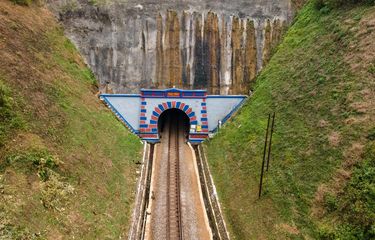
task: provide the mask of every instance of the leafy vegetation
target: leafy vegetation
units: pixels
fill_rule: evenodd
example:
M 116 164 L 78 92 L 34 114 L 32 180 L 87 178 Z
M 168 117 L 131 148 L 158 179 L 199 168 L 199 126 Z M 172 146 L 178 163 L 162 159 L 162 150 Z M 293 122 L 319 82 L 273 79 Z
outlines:
M 346 6 L 352 4 L 363 4 L 374 5 L 375 3 L 375 1 L 373 0 L 315 0 L 315 7 L 319 10 L 320 10 L 324 13 L 326 13 L 332 9 L 341 7 Z
M 110 2 L 107 0 L 89 0 L 88 3 L 94 6 L 103 6 L 108 3 Z
M 28 5 L 32 4 L 33 0 L 10 0 L 15 4 L 27 6 L 30 6 Z
M 77 0 L 67 0 L 64 5 L 61 6 L 61 11 L 64 15 L 65 14 L 69 12 L 73 12 L 77 10 L 78 8 L 78 4 Z
M 337 212 L 338 215 L 342 224 L 330 227 L 321 227 L 320 234 L 320 238 L 325 239 L 375 239 L 375 143 L 372 143 L 365 152 L 363 162 L 359 163 L 354 169 L 352 178 L 341 192 L 335 196 L 329 195 L 331 197 L 327 198 L 328 212 L 333 213 Z
M 368 236 L 368 226 L 373 223 L 352 223 L 350 217 L 337 221 L 341 217 L 340 209 L 346 204 L 336 197 L 350 177 L 354 166 L 364 158 L 363 151 L 367 149 L 372 140 L 374 110 L 372 90 L 373 86 L 372 76 L 369 70 L 373 60 L 368 54 L 374 46 L 372 40 L 375 32 L 367 22 L 375 17 L 375 8 L 367 5 L 349 5 L 344 8 L 332 9 L 324 14 L 316 8 L 313 1 L 302 9 L 277 49 L 270 62 L 258 77 L 254 94 L 234 118 L 206 146 L 208 158 L 231 235 L 236 239 L 278 239 L 282 238 L 293 239 L 324 237 L 321 233 L 326 232 L 336 234 L 334 223 L 339 224 L 342 234 L 357 236 Z M 276 124 L 273 140 L 270 170 L 265 174 L 263 196 L 258 200 L 258 188 L 265 132 L 268 113 L 276 111 Z M 364 193 L 374 186 L 372 182 L 360 192 Z M 349 206 L 346 216 L 356 216 Z M 359 193 L 353 193 L 349 200 L 354 196 L 361 198 Z M 362 178 L 358 177 L 358 184 L 365 182 Z M 362 62 L 360 66 L 354 64 L 358 61 Z M 356 169 L 352 176 L 356 179 Z M 368 164 L 364 168 L 369 171 Z
M 20 128 L 24 125 L 23 122 L 20 117 L 16 114 L 16 110 L 15 109 L 17 108 L 16 104 L 14 100 L 11 96 L 10 89 L 5 85 L 1 79 L 0 80 L 0 123 L 1 121 L 0 130 L 0 147 L 4 145 L 5 143 L 6 137 L 9 132 L 14 129 Z
M 37 151 L 33 150 L 35 151 L 31 151 L 20 153 L 14 153 L 7 156 L 0 166 L 0 170 L 4 171 L 7 168 L 11 167 L 16 169 L 25 173 L 29 173 L 37 170 L 37 174 L 42 181 L 47 181 L 51 175 L 51 171 L 55 170 L 58 165 L 58 159 L 56 159 L 47 152 L 45 151 Z

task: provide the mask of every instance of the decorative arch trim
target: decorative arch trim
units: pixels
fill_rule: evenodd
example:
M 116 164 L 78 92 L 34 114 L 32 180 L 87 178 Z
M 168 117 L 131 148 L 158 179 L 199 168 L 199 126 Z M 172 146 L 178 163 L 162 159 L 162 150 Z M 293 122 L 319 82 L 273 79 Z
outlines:
M 164 102 L 156 107 L 155 107 L 150 120 L 150 125 L 158 124 L 157 123 L 158 119 L 162 113 L 163 112 L 170 109 L 178 109 L 183 111 L 189 117 L 191 126 L 192 125 L 196 125 L 197 124 L 197 120 L 196 115 L 192 108 L 188 105 L 182 102 L 176 101 L 167 101 L 169 102 Z
M 196 114 L 192 107 L 182 101 L 174 100 L 176 101 L 171 100 L 171 101 L 162 102 L 158 104 L 152 109 L 150 109 L 151 113 L 150 117 L 145 120 L 143 120 L 147 113 L 141 111 L 140 127 L 140 131 L 139 136 L 146 141 L 155 142 L 159 141 L 158 126 L 158 122 L 159 118 L 164 111 L 171 109 L 178 109 L 184 112 L 188 117 L 190 121 L 190 125 L 198 125 L 198 121 L 202 122 L 201 123 L 201 132 L 195 133 L 190 132 L 188 138 L 190 142 L 194 143 L 198 143 L 203 141 L 208 135 L 208 131 L 207 114 L 203 115 L 201 114 L 200 118 Z M 194 109 L 199 111 L 206 110 L 206 106 L 202 106 L 198 109 Z M 144 105 L 147 105 L 147 103 L 144 99 Z M 141 108 L 145 110 L 145 107 Z

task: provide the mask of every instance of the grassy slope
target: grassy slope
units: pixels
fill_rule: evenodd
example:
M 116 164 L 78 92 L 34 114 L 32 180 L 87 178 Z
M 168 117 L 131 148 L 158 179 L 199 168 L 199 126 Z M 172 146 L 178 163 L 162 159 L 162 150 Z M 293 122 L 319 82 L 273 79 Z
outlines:
M 100 102 L 95 96 L 95 79 L 86 67 L 73 45 L 64 37 L 61 29 L 47 10 L 35 6 L 27 7 L 18 6 L 4 0 L 0 0 L 0 118 L 1 122 L 0 133 L 0 238 L 9 238 L 38 236 L 56 239 L 60 237 L 70 239 L 74 236 L 78 239 L 115 239 L 124 234 L 128 228 L 131 206 L 133 201 L 136 165 L 134 163 L 140 159 L 141 144 L 139 140 L 128 132 Z
M 349 216 L 362 216 L 362 212 L 350 212 L 355 207 L 348 204 L 364 196 L 368 198 L 358 202 L 366 211 L 367 223 L 356 222 L 362 227 L 369 226 L 374 228 L 374 189 L 374 180 L 367 179 L 363 194 L 348 193 L 350 187 L 344 187 L 356 167 L 355 175 L 358 179 L 359 174 L 372 178 L 374 174 L 374 157 L 375 107 L 375 52 L 375 7 L 350 6 L 324 14 L 315 9 L 312 4 L 308 4 L 301 11 L 268 65 L 257 79 L 257 85 L 253 96 L 230 123 L 211 141 L 205 143 L 209 161 L 231 234 L 236 239 L 267 239 L 319 237 L 336 238 L 337 226 L 342 226 L 352 220 Z M 276 111 L 276 124 L 270 170 L 265 177 L 264 195 L 259 201 L 257 197 L 265 130 L 267 122 L 267 113 Z M 327 209 L 327 197 L 332 195 L 334 209 Z M 341 203 L 337 200 L 345 197 L 350 200 Z M 365 165 L 356 164 L 367 158 Z

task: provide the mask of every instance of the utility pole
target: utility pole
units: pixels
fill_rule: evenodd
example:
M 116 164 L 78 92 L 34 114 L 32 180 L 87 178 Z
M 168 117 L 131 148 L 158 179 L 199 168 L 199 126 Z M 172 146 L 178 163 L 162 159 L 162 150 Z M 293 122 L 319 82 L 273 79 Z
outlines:
M 266 155 L 267 143 L 268 137 L 268 133 L 270 122 L 271 114 L 268 114 L 268 119 L 266 133 L 264 147 L 263 156 L 261 172 L 260 178 L 259 191 L 258 198 L 262 197 L 261 196 L 262 189 L 263 177 L 265 161 Z
M 267 161 L 266 170 L 268 173 L 269 167 L 270 157 L 271 153 L 272 139 L 274 127 L 275 117 L 275 113 L 274 111 L 272 118 L 272 122 L 271 129 L 270 138 L 268 146 L 268 152 Z

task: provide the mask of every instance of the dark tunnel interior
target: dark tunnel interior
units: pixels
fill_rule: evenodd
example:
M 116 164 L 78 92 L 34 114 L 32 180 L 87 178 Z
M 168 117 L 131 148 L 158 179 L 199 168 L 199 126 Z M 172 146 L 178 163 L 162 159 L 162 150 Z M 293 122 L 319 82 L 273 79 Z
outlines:
M 186 113 L 179 109 L 176 109 L 172 108 L 174 109 L 169 109 L 163 112 L 160 116 L 158 120 L 158 130 L 160 137 L 162 137 L 164 129 L 166 128 L 167 120 L 170 119 L 171 125 L 171 129 L 176 129 L 176 124 L 178 124 L 180 128 L 183 128 L 183 131 L 186 137 L 188 135 L 190 127 L 190 120 Z

